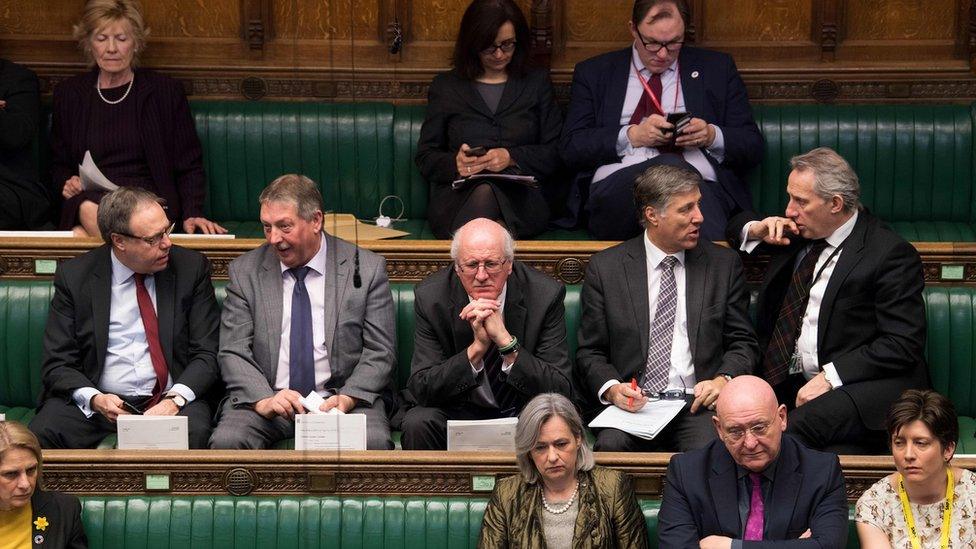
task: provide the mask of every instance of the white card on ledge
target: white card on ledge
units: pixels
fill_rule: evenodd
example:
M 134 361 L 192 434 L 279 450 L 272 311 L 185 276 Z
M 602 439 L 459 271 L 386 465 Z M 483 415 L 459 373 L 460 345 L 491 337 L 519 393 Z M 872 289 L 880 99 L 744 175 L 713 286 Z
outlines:
M 295 416 L 295 450 L 366 450 L 366 418 L 364 414 L 354 412 L 349 414 L 319 412 L 319 413 L 300 414 Z
M 155 416 L 124 414 L 117 417 L 118 449 L 155 450 L 188 450 L 188 418 L 184 416 Z
M 515 433 L 518 421 L 517 417 L 483 420 L 447 420 L 447 439 L 448 451 L 482 452 L 488 451 L 515 452 Z

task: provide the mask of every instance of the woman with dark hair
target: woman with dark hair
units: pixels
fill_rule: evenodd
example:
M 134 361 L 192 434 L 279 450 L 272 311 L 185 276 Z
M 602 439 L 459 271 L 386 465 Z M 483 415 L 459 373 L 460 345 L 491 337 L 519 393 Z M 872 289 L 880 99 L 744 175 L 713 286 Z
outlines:
M 454 50 L 454 69 L 435 78 L 430 86 L 426 118 L 421 131 L 416 158 L 418 167 L 431 186 L 428 216 L 434 234 L 441 239 L 449 238 L 453 231 L 472 219 L 484 217 L 502 222 L 517 238 L 531 237 L 545 230 L 550 213 L 542 190 L 514 182 L 472 179 L 455 191 L 452 181 L 480 174 L 498 173 L 532 175 L 544 186 L 560 167 L 557 144 L 561 128 L 561 114 L 556 104 L 547 71 L 528 68 L 530 33 L 523 14 L 513 0 L 473 0 L 463 15 Z
M 869 549 L 912 547 L 917 548 L 971 548 L 976 547 L 976 477 L 973 472 L 950 465 L 959 437 L 958 419 L 952 401 L 935 391 L 907 390 L 890 408 L 886 422 L 890 445 L 897 472 L 877 482 L 861 496 L 856 505 L 855 519 L 861 547 Z

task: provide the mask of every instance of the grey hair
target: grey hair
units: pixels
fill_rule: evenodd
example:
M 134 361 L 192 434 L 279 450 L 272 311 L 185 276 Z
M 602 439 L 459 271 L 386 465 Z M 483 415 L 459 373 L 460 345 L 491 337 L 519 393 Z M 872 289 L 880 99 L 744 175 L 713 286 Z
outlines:
M 860 209 L 860 190 L 858 177 L 847 161 L 835 151 L 826 147 L 819 147 L 801 155 L 794 156 L 790 161 L 791 168 L 796 171 L 812 171 L 814 175 L 814 192 L 823 199 L 828 201 L 837 194 L 844 202 L 844 211 L 850 213 Z
M 450 252 L 451 261 L 457 262 L 462 240 L 466 232 L 480 228 L 487 223 L 494 224 L 503 235 L 501 244 L 504 258 L 509 261 L 514 260 L 515 250 L 515 243 L 514 238 L 508 230 L 500 224 L 487 218 L 478 218 L 468 222 L 456 230 L 452 237 Z
M 149 203 L 162 204 L 164 201 L 150 191 L 139 187 L 121 187 L 102 198 L 97 211 L 97 223 L 100 234 L 104 242 L 111 243 L 111 234 L 133 235 L 130 223 L 132 214 L 139 206 Z
M 306 221 L 312 221 L 316 212 L 321 212 L 323 208 L 322 195 L 315 182 L 303 175 L 297 174 L 285 174 L 272 181 L 260 194 L 258 200 L 259 204 L 263 205 L 270 202 L 287 202 L 295 205 L 300 218 Z
M 634 186 L 634 200 L 637 207 L 638 219 L 642 226 L 646 226 L 646 220 L 644 212 L 647 207 L 653 207 L 661 213 L 675 195 L 688 192 L 700 186 L 702 179 L 698 172 L 687 168 L 661 164 L 650 167 L 637 177 Z
M 521 474 L 527 483 L 535 483 L 541 478 L 530 454 L 536 443 L 543 424 L 553 417 L 560 417 L 567 423 L 572 434 L 580 440 L 577 452 L 576 461 L 577 472 L 591 470 L 595 465 L 594 455 L 587 442 L 583 428 L 582 420 L 573 404 L 564 396 L 558 393 L 543 393 L 536 396 L 527 403 L 519 415 L 515 438 L 516 454 L 517 463 Z

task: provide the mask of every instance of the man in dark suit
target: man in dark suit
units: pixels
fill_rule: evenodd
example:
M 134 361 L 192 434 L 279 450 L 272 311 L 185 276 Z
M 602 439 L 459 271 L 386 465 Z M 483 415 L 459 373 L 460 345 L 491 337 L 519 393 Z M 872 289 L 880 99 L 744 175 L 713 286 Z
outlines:
M 204 396 L 217 379 L 218 310 L 210 277 L 210 264 L 201 253 L 174 246 L 168 236 L 174 228 L 154 195 L 137 187 L 123 187 L 102 199 L 97 225 L 106 244 L 59 266 L 54 283 L 55 288 L 46 329 L 42 373 L 41 408 L 29 425 L 45 448 L 90 448 L 116 430 L 115 419 L 135 407 L 147 415 L 187 415 L 190 448 L 205 448 L 211 426 L 211 409 Z
M 860 206 L 858 178 L 847 162 L 830 148 L 819 148 L 791 159 L 792 171 L 788 178 L 786 217 L 770 217 L 758 222 L 750 211 L 731 219 L 729 238 L 744 251 L 750 252 L 760 246 L 773 255 L 760 292 L 758 318 L 763 377 L 774 386 L 780 399 L 791 407 L 789 431 L 809 446 L 847 453 L 865 453 L 883 447 L 884 421 L 889 405 L 906 389 L 927 387 L 928 379 L 923 353 L 926 334 L 922 264 L 916 249 Z
M 540 392 L 556 392 L 571 396 L 571 369 L 565 335 L 564 306 L 565 287 L 547 276 L 515 260 L 513 239 L 504 227 L 491 220 L 480 218 L 468 222 L 455 233 L 451 251 L 454 267 L 436 272 L 415 288 L 415 346 L 408 387 L 408 398 L 415 405 L 407 411 L 403 421 L 403 449 L 446 449 L 446 422 L 450 419 L 485 419 L 516 416 L 527 401 Z
M 324 399 L 318 410 L 366 415 L 366 448 L 372 450 L 393 449 L 387 416 L 392 404 L 392 373 L 396 367 L 394 309 L 383 257 L 323 233 L 322 197 L 315 183 L 304 175 L 288 174 L 276 179 L 260 193 L 261 219 L 268 242 L 234 260 L 229 267 L 230 281 L 222 309 L 219 366 L 229 392 L 210 442 L 212 449 L 260 449 L 294 436 L 294 415 L 307 412 L 300 399 L 314 392 Z
M 749 547 L 811 547 L 840 548 L 846 546 L 848 511 L 843 474 L 837 456 L 809 449 L 783 433 L 787 423 L 786 407 L 777 403 L 773 389 L 761 379 L 753 376 L 743 376 L 730 381 L 718 399 L 714 425 L 720 439 L 699 450 L 673 456 L 669 464 L 659 519 L 659 545 L 662 549 L 696 547 L 707 549 L 741 549 L 747 541 Z
M 0 58 L 0 229 L 33 229 L 48 224 L 49 194 L 39 182 L 37 168 L 32 149 L 39 127 L 40 102 L 37 76 L 25 67 Z
M 733 61 L 729 55 L 682 45 L 689 14 L 685 0 L 636 0 L 629 25 L 634 41 L 632 47 L 602 55 L 579 63 L 575 68 L 561 144 L 562 157 L 578 174 L 570 196 L 570 209 L 576 212 L 586 199 L 590 231 L 600 239 L 624 240 L 640 233 L 631 199 L 632 182 L 643 171 L 666 155 L 681 155 L 706 179 L 702 187 L 703 239 L 721 240 L 730 211 L 750 208 L 751 196 L 743 175 L 762 160 L 763 139 L 753 119 L 746 90 Z M 676 127 L 667 120 L 668 113 L 688 112 L 692 119 L 675 134 Z
M 634 412 L 645 406 L 651 393 L 686 399 L 686 406 L 664 431 L 650 442 L 613 428 L 599 430 L 594 449 L 604 451 L 684 451 L 701 447 L 714 438 L 709 409 L 731 377 L 751 373 L 758 356 L 757 344 L 747 312 L 748 301 L 739 254 L 699 238 L 702 215 L 699 208 L 701 178 L 691 166 L 654 165 L 638 178 L 634 193 L 645 228 L 644 234 L 593 256 L 589 263 L 582 292 L 582 310 L 577 357 L 578 376 L 589 409 L 609 404 Z

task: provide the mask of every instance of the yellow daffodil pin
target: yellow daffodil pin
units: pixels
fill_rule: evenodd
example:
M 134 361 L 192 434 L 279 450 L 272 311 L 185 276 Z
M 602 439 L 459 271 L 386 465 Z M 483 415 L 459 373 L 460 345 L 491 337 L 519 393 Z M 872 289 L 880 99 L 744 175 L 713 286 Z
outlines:
M 36 529 L 41 531 L 45 531 L 49 524 L 45 516 L 39 516 L 33 523 Z

